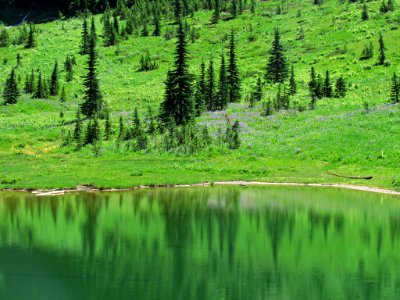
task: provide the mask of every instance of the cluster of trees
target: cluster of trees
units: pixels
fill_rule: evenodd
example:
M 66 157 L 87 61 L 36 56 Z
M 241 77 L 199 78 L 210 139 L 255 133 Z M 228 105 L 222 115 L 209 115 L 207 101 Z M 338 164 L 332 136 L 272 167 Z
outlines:
M 25 24 L 20 27 L 18 36 L 13 42 L 11 39 L 9 35 L 8 30 L 4 28 L 0 28 L 0 48 L 4 48 L 7 47 L 11 44 L 18 45 L 25 45 L 25 49 L 35 48 L 36 44 L 36 32 L 34 26 L 31 24 L 28 26 Z
M 336 81 L 335 90 L 333 89 L 329 71 L 327 70 L 325 73 L 325 77 L 323 80 L 320 74 L 316 74 L 314 66 L 313 68 L 312 66 L 310 74 L 310 80 L 308 84 L 311 97 L 314 98 L 320 99 L 324 97 L 327 98 L 332 98 L 334 97 L 341 98 L 345 97 L 346 93 L 346 86 L 345 81 L 343 77 L 339 77 Z

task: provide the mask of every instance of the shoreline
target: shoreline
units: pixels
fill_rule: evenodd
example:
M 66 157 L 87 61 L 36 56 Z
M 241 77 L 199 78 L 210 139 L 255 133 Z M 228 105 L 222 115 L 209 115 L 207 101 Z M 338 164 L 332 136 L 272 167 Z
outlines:
M 0 189 L 0 192 L 28 192 L 37 196 L 56 196 L 79 192 L 118 192 L 131 191 L 143 189 L 164 188 L 178 188 L 201 187 L 224 186 L 284 186 L 307 187 L 333 188 L 355 190 L 373 193 L 378 193 L 383 194 L 400 196 L 400 191 L 397 191 L 388 189 L 365 186 L 360 186 L 351 184 L 329 183 L 312 183 L 270 182 L 248 181 L 218 181 L 216 182 L 209 182 L 193 184 L 176 184 L 154 185 L 145 185 L 128 188 L 98 188 L 90 186 L 77 186 L 76 188 L 58 189 Z

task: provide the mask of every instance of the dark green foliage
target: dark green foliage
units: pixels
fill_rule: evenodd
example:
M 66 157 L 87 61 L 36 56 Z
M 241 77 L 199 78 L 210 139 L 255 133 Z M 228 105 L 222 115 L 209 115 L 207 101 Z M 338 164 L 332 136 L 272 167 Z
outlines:
M 60 102 L 63 103 L 66 101 L 66 94 L 65 85 L 64 87 L 63 85 L 61 94 L 60 98 Z
M 117 34 L 115 28 L 111 22 L 110 15 L 108 14 L 104 14 L 103 19 L 103 27 L 104 45 L 105 47 L 117 45 Z
M 226 138 L 227 144 L 229 149 L 236 149 L 240 148 L 241 143 L 239 135 L 240 125 L 239 121 L 236 120 L 232 126 L 228 124 L 226 131 Z
M 150 135 L 154 135 L 156 133 L 157 127 L 156 120 L 152 109 L 149 105 L 147 108 L 147 113 L 145 121 L 146 123 L 146 133 Z
M 58 72 L 58 63 L 56 62 L 54 66 L 54 68 L 51 76 L 50 85 L 50 94 L 51 96 L 55 96 L 58 95 L 59 91 L 59 87 Z
M 360 59 L 361 60 L 367 60 L 373 57 L 373 47 L 372 42 L 370 43 L 365 45 L 362 52 Z
M 174 7 L 175 19 L 176 23 L 177 23 L 181 22 L 182 12 L 182 5 L 181 0 L 174 0 Z
M 382 1 L 381 5 L 379 9 L 381 13 L 387 13 L 389 10 L 387 5 L 385 1 L 386 0 L 382 0 Z
M 331 98 L 333 96 L 333 92 L 331 84 L 330 79 L 329 71 L 326 71 L 325 78 L 322 88 L 322 94 L 324 97 Z
M 108 110 L 107 109 L 105 116 L 105 124 L 104 137 L 107 142 L 109 140 L 112 133 L 112 126 Z
M 215 79 L 214 66 L 213 59 L 211 56 L 208 67 L 207 74 L 206 97 L 207 108 L 209 111 L 213 111 L 216 107 L 215 98 L 216 98 L 215 91 Z
M 310 76 L 310 80 L 308 84 L 309 88 L 310 95 L 316 97 L 317 93 L 318 83 L 316 77 L 316 75 L 314 66 L 312 66 L 311 69 Z
M 256 0 L 251 0 L 250 6 L 250 10 L 252 14 L 255 14 L 256 10 L 257 4 Z
M 266 80 L 273 83 L 282 83 L 287 79 L 288 71 L 286 61 L 284 54 L 284 50 L 281 44 L 280 39 L 280 34 L 279 29 L 275 29 L 274 39 L 271 50 L 269 52 L 269 57 L 267 65 Z
M 231 10 L 231 16 L 232 18 L 236 18 L 237 14 L 238 14 L 237 1 L 238 0 L 231 0 L 231 7 L 230 12 Z
M 101 134 L 100 129 L 97 118 L 95 117 L 92 119 L 90 119 L 87 125 L 85 135 L 85 140 L 84 145 L 88 145 L 91 144 L 93 145 L 97 143 L 101 138 Z
M 119 121 L 119 130 L 118 141 L 120 141 L 124 139 L 125 132 L 124 128 L 124 124 L 122 116 L 120 116 Z
M 113 25 L 115 32 L 117 36 L 120 34 L 120 28 L 119 24 L 118 15 L 117 16 L 116 11 L 114 11 L 113 20 Z
M 80 54 L 85 55 L 89 53 L 89 44 L 90 40 L 88 24 L 87 19 L 85 16 L 82 27 L 82 34 L 80 50 Z
M 396 103 L 400 102 L 400 83 L 396 73 L 394 73 L 391 81 L 390 100 L 391 103 Z
M 239 73 L 237 64 L 235 38 L 234 31 L 232 30 L 231 32 L 229 50 L 229 57 L 227 74 L 227 78 L 229 90 L 229 102 L 236 102 L 240 101 L 241 95 L 241 86 Z
M 214 11 L 211 22 L 214 24 L 217 24 L 220 18 L 220 0 L 214 0 Z
M 156 62 L 150 55 L 149 51 L 147 50 L 145 54 L 141 56 L 140 63 L 139 71 L 147 71 L 154 70 L 158 68 L 158 66 Z
M 35 83 L 34 76 L 34 72 L 35 71 L 31 70 L 31 73 L 29 77 L 27 74 L 26 79 L 24 90 L 26 94 L 30 94 L 34 92 Z
M 149 32 L 147 23 L 146 20 L 143 24 L 143 28 L 141 34 L 141 36 L 145 37 L 149 36 Z
M 295 95 L 297 92 L 297 85 L 294 72 L 294 68 L 292 64 L 291 70 L 289 82 L 289 94 L 291 95 Z
M 315 110 L 316 106 L 316 103 L 317 99 L 315 94 L 313 92 L 311 95 L 310 109 L 313 110 Z
M 87 64 L 87 74 L 84 78 L 84 85 L 85 89 L 84 96 L 84 101 L 81 106 L 82 113 L 88 117 L 93 117 L 101 113 L 103 109 L 103 101 L 97 77 L 97 69 L 96 71 L 97 63 L 97 55 L 95 46 L 95 42 L 93 36 L 91 36 L 89 47 L 89 56 Z
M 270 100 L 268 101 L 267 102 L 263 104 L 263 115 L 267 117 L 272 115 L 273 113 L 273 109 L 271 101 Z
M 200 116 L 203 112 L 207 110 L 205 100 L 205 96 L 203 93 L 199 82 L 196 83 L 195 100 L 195 110 L 196 116 Z
M 73 73 L 74 59 L 72 57 L 68 56 L 67 57 L 64 63 L 64 69 L 66 73 L 66 81 L 69 82 L 73 80 Z
M 35 33 L 34 29 L 32 25 L 30 25 L 29 28 L 28 38 L 26 43 L 25 48 L 29 49 L 37 47 L 36 46 L 36 40 Z
M 46 98 L 47 96 L 47 89 L 43 80 L 41 71 L 39 71 L 38 76 L 38 78 L 36 88 L 33 94 L 33 98 L 37 98 L 39 99 Z
M 369 19 L 368 11 L 366 3 L 364 3 L 363 6 L 361 14 L 361 18 L 364 22 L 365 21 Z
M 168 72 L 166 86 L 166 93 L 164 102 L 161 104 L 160 119 L 165 125 L 173 120 L 178 125 L 186 124 L 195 117 L 193 93 L 192 92 L 192 84 L 193 78 L 191 74 L 189 74 L 187 63 L 187 47 L 184 30 L 182 22 L 179 22 L 177 34 L 177 47 L 175 57 L 175 69 Z
M 385 63 L 386 58 L 385 55 L 385 49 L 384 42 L 382 34 L 380 34 L 378 42 L 379 42 L 379 52 L 377 65 L 384 65 Z
M 221 55 L 221 60 L 219 78 L 219 87 L 218 92 L 217 103 L 216 108 L 220 110 L 226 109 L 227 106 L 229 101 L 229 91 L 227 77 L 226 70 L 225 57 L 223 53 Z
M 73 137 L 77 145 L 78 150 L 82 145 L 82 123 L 81 119 L 80 110 L 78 109 L 76 116 L 75 126 L 74 130 L 74 134 Z
M 346 96 L 347 88 L 346 90 L 346 85 L 345 81 L 343 77 L 339 77 L 336 82 L 335 89 L 335 97 L 340 98 L 342 98 Z
M 394 5 L 394 1 L 392 0 L 388 0 L 387 5 L 387 10 L 389 11 L 393 11 L 395 10 Z
M 161 25 L 159 17 L 156 11 L 154 14 L 154 18 L 153 23 L 154 21 L 154 27 L 153 36 L 161 36 Z
M 9 78 L 7 79 L 3 93 L 4 101 L 5 99 L 5 104 L 16 104 L 20 95 L 17 82 L 16 80 L 15 71 L 13 67 L 12 69 Z
M 10 38 L 8 32 L 8 30 L 4 29 L 3 28 L 0 32 L 0 48 L 3 47 L 8 47 L 10 43 Z

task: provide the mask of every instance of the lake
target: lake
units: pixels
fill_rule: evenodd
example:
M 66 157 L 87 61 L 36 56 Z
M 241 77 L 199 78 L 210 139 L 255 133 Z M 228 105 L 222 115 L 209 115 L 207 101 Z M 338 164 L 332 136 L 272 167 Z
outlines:
M 111 300 L 136 299 L 330 299 L 398 299 L 400 292 L 400 197 L 340 189 L 297 187 L 210 187 L 212 188 L 147 189 L 128 192 L 98 193 L 80 193 L 54 197 L 39 197 L 25 193 L 0 193 L 0 299 L 10 300 L 103 299 Z

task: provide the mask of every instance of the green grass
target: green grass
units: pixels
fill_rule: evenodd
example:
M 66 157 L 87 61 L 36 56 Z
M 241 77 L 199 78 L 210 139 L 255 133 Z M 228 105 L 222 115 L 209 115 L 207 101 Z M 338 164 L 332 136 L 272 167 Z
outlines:
M 78 55 L 82 19 L 60 20 L 38 26 L 38 48 L 27 51 L 18 45 L 0 49 L 0 55 L 7 63 L 0 62 L 0 72 L 4 78 L 16 64 L 16 53 L 22 54 L 22 65 L 16 69 L 22 80 L 31 69 L 40 67 L 48 78 L 56 59 L 62 65 L 67 55 L 74 54 L 77 59 L 74 82 L 64 84 L 67 92 L 67 102 L 62 105 L 57 98 L 33 100 L 25 94 L 16 106 L 0 106 L 0 188 L 30 188 L 73 187 L 79 184 L 90 184 L 100 187 L 125 187 L 146 184 L 192 183 L 206 181 L 243 179 L 248 180 L 305 182 L 347 182 L 399 189 L 400 173 L 400 105 L 387 105 L 392 73 L 399 71 L 400 25 L 400 7 L 394 12 L 383 15 L 379 13 L 380 1 L 368 2 L 370 20 L 362 22 L 360 16 L 361 4 L 339 4 L 337 0 L 328 1 L 321 7 L 313 6 L 310 1 L 287 1 L 283 15 L 274 16 L 277 2 L 259 2 L 256 17 L 247 12 L 234 20 L 222 21 L 215 26 L 209 24 L 211 12 L 199 12 L 187 22 L 200 30 L 200 38 L 194 43 L 189 43 L 191 72 L 197 75 L 202 59 L 207 60 L 212 54 L 216 62 L 222 50 L 227 54 L 228 34 L 232 28 L 236 30 L 240 73 L 243 78 L 243 96 L 248 95 L 258 75 L 263 75 L 275 27 L 280 27 L 289 62 L 294 64 L 300 93 L 291 100 L 293 104 L 306 106 L 309 101 L 307 86 L 311 64 L 322 76 L 328 68 L 333 80 L 343 75 L 349 85 L 348 95 L 343 99 L 324 99 L 318 102 L 316 111 L 296 112 L 292 110 L 266 118 L 261 116 L 261 104 L 251 110 L 245 102 L 230 106 L 225 113 L 241 122 L 243 146 L 237 151 L 219 150 L 200 153 L 193 156 L 153 151 L 132 154 L 123 147 L 117 148 L 114 142 L 103 142 L 101 157 L 95 157 L 90 146 L 77 153 L 68 148 L 60 148 L 62 131 L 73 127 L 60 125 L 60 111 L 64 112 L 66 121 L 73 119 L 77 108 L 82 99 L 82 77 L 85 73 L 85 57 Z M 162 37 L 131 37 L 114 47 L 99 47 L 99 78 L 103 94 L 112 112 L 112 121 L 116 132 L 119 115 L 129 119 L 135 107 L 143 114 L 149 104 L 156 110 L 163 97 L 166 73 L 172 66 L 176 40 L 166 40 Z M 148 72 L 137 72 L 140 56 L 148 49 L 157 60 L 159 69 Z M 205 113 L 198 119 L 198 123 L 206 123 L 214 130 L 225 125 L 224 112 Z M 387 57 L 391 64 L 387 67 L 375 66 L 378 46 L 377 42 L 380 31 L 384 36 Z M 367 182 L 351 181 L 330 176 L 327 170 L 350 175 L 372 175 L 375 179 Z M 365 61 L 358 60 L 363 46 L 371 41 L 374 45 L 375 58 Z M 263 101 L 275 98 L 276 86 L 266 85 Z M 305 30 L 305 40 L 296 40 L 300 25 Z M 366 101 L 372 109 L 368 114 L 364 112 L 363 105 Z M 97 30 L 101 34 L 100 16 L 96 16 Z M 18 28 L 11 28 L 11 36 L 17 35 Z M 172 25 L 164 23 L 163 32 Z M 61 72 L 62 81 L 66 75 Z

